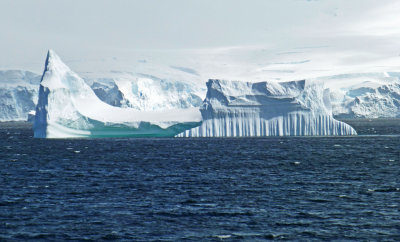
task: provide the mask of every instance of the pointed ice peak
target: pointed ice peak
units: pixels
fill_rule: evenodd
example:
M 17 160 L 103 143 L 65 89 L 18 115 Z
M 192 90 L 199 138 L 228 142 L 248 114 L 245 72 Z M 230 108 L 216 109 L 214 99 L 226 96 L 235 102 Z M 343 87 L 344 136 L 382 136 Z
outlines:
M 61 69 L 65 69 L 70 70 L 57 54 L 51 49 L 49 49 L 47 55 L 45 66 L 45 71 L 50 70 L 53 68 Z
M 67 74 L 76 75 L 61 59 L 53 50 L 49 49 L 47 54 L 44 71 L 42 78 L 41 85 L 48 88 L 52 89 L 59 88 L 63 88 L 65 87 L 62 81 Z
M 52 61 L 53 58 L 54 60 L 54 57 L 59 58 L 57 54 L 51 49 L 49 49 L 47 53 L 46 62 L 46 67 L 48 63 Z

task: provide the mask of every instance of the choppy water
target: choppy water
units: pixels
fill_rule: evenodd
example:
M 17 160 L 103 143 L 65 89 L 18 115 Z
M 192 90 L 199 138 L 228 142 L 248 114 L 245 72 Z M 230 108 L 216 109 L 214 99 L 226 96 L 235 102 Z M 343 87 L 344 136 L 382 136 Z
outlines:
M 120 240 L 149 241 L 153 240 L 170 241 L 182 240 L 195 241 L 267 240 L 271 239 L 292 240 L 400 240 L 400 136 L 392 135 L 348 137 L 204 139 L 107 139 L 85 140 L 47 140 L 33 139 L 29 126 L 14 124 L 0 124 L 0 240 Z M 400 128 L 394 125 L 389 133 L 400 134 Z

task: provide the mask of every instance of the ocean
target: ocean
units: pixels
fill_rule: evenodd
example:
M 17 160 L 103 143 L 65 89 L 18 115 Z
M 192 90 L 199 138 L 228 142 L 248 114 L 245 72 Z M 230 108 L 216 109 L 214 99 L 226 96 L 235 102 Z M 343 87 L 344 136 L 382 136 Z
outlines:
M 0 123 L 0 241 L 46 241 L 82 240 L 97 241 L 106 240 L 129 241 L 254 241 L 277 240 L 377 240 L 400 241 L 400 120 L 349 120 L 360 135 L 352 137 L 291 137 L 188 139 L 173 138 L 145 139 L 60 139 L 56 140 L 34 139 L 30 125 L 26 123 Z

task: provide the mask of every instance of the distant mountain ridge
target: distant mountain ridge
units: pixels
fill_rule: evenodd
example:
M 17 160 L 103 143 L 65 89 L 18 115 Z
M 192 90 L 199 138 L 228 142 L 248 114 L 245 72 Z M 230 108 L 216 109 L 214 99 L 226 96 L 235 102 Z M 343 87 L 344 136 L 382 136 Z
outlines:
M 156 68 L 146 67 L 155 72 L 150 74 L 127 72 L 112 72 L 104 74 L 104 78 L 100 77 L 101 73 L 97 75 L 90 75 L 84 79 L 102 101 L 116 107 L 129 108 L 140 110 L 156 110 L 166 108 L 179 108 L 200 107 L 206 95 L 206 88 L 205 83 L 207 79 L 201 82 L 197 79 L 208 75 L 199 71 L 202 68 L 193 68 L 199 76 L 189 74 L 177 74 L 176 80 L 172 78 L 179 69 L 174 66 L 166 66 L 159 74 Z M 312 82 L 321 82 L 329 89 L 333 116 L 340 118 L 400 118 L 400 72 L 372 72 L 370 73 L 352 73 L 305 79 Z M 0 121 L 23 121 L 27 120 L 29 112 L 35 109 L 37 103 L 39 86 L 41 75 L 29 71 L 19 70 L 0 70 Z M 168 68 L 172 69 L 167 78 L 162 78 Z M 138 64 L 150 66 L 152 62 Z

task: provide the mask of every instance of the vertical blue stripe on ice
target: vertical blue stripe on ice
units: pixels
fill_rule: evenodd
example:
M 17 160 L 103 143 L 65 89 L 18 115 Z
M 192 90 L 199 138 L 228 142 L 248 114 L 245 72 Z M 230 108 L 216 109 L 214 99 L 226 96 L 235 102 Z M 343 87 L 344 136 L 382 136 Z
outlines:
M 181 133 L 177 137 L 231 137 L 254 136 L 317 136 L 340 135 L 356 135 L 356 131 L 350 126 L 342 122 L 335 120 L 332 116 L 329 98 L 329 91 L 321 85 L 313 84 L 309 84 L 304 81 L 296 81 L 279 83 L 275 82 L 266 82 L 252 83 L 235 81 L 213 80 L 209 80 L 207 84 L 208 89 L 207 96 L 200 110 L 202 114 L 203 121 L 201 125 Z

